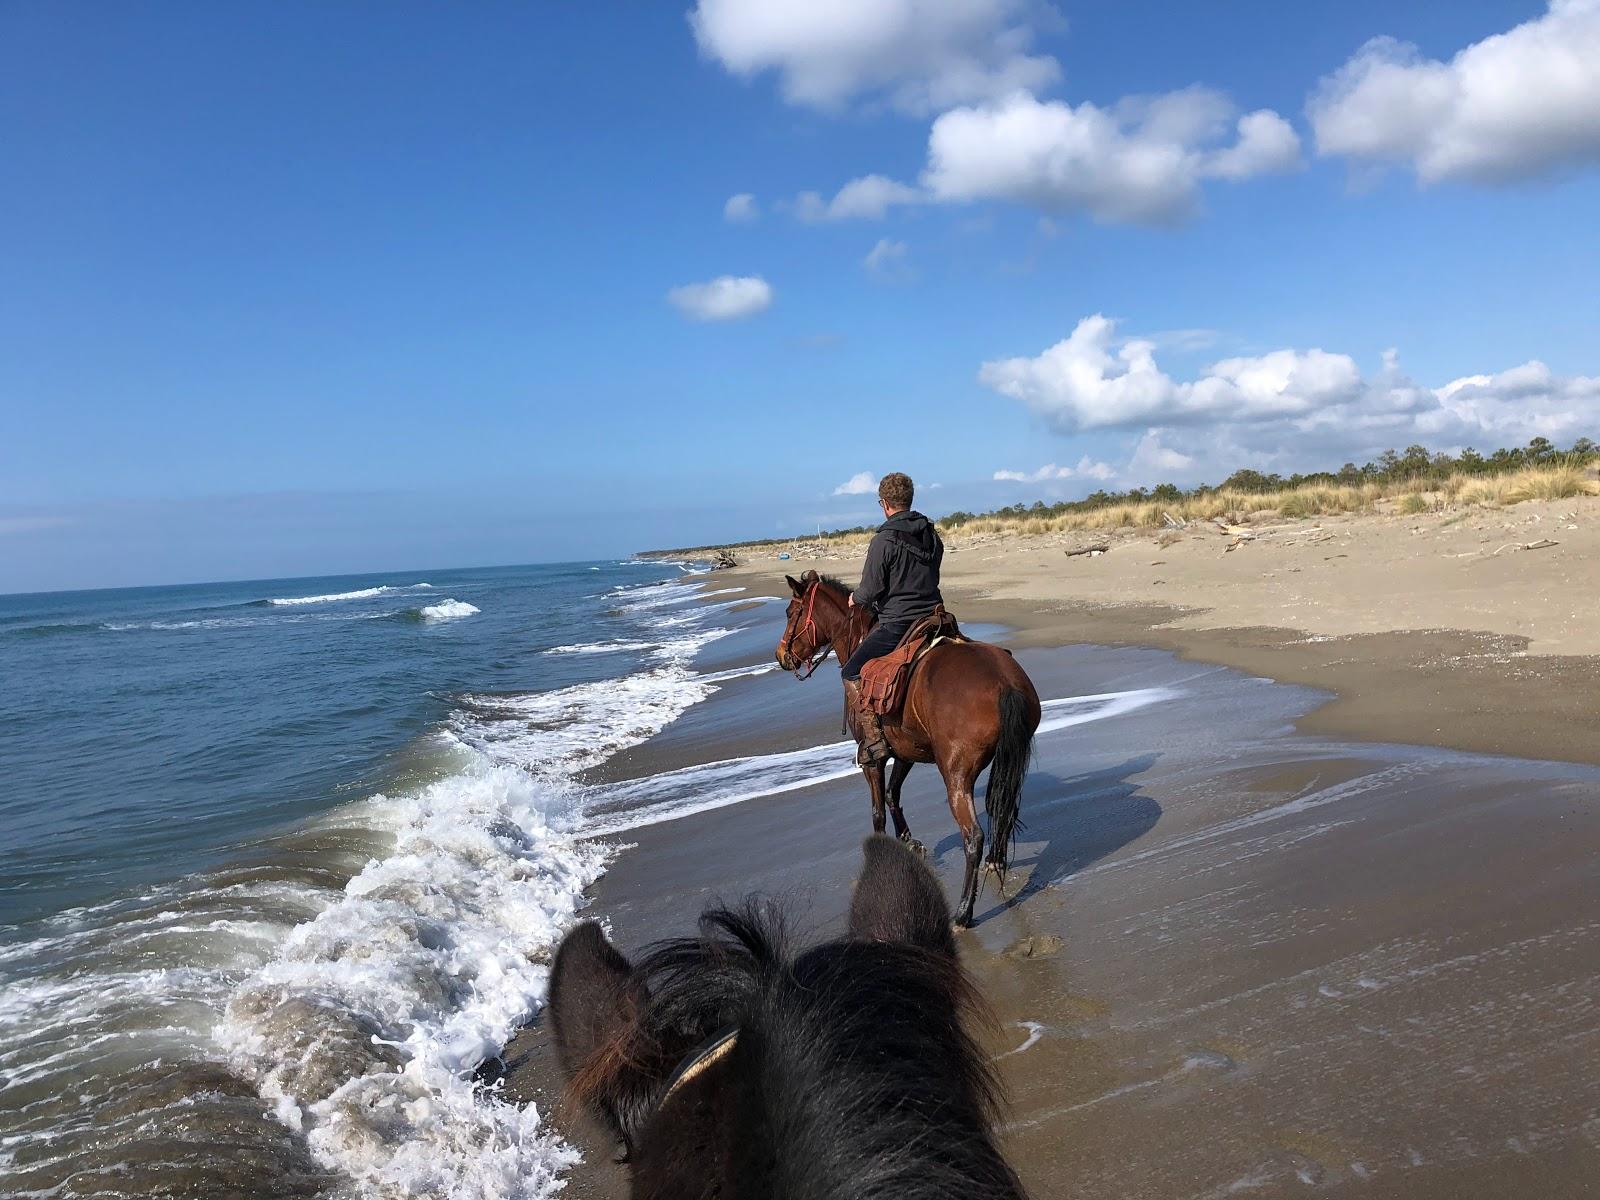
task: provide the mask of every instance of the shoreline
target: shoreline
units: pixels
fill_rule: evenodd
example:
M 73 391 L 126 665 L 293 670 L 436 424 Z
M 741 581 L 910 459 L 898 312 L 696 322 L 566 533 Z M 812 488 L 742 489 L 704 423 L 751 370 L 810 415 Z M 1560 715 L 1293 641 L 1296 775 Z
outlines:
M 1282 1194 L 1311 1180 L 1328 1196 L 1404 1193 L 1425 1200 L 1515 1194 L 1534 1178 L 1544 1196 L 1583 1196 L 1597 1162 L 1588 1119 L 1600 1097 L 1580 1046 L 1600 1037 L 1576 995 L 1593 993 L 1600 945 L 1587 900 L 1600 875 L 1600 774 L 1586 767 L 1481 757 L 1395 744 L 1356 745 L 1304 732 L 1307 716 L 1327 707 L 1329 694 L 1221 668 L 1191 668 L 1166 649 L 1048 642 L 1079 628 L 1075 616 L 994 602 L 952 587 L 969 620 L 1011 621 L 1007 638 L 1045 696 L 1071 706 L 1116 695 L 1142 697 L 1040 733 L 1010 886 L 981 895 L 976 928 L 960 938 L 963 961 L 989 1002 L 996 1024 L 981 1036 L 1010 1094 L 1003 1144 L 1033 1195 L 1102 1190 L 1115 1195 Z M 624 954 L 658 938 L 688 933 L 706 902 L 761 892 L 784 900 L 805 943 L 837 934 L 869 822 L 862 780 L 853 772 L 627 831 L 626 847 L 588 894 Z M 628 1176 L 595 1126 L 560 1103 L 561 1082 L 545 1025 L 536 1019 L 504 1052 L 506 1098 L 536 1104 L 585 1158 L 565 1179 L 578 1200 L 626 1197 Z M 788 739 L 821 737 L 838 703 L 831 673 L 809 687 L 761 676 L 751 690 L 782 697 L 781 715 L 735 692 L 709 699 L 695 750 L 707 759 L 747 754 L 764 733 L 777 757 Z M 949 895 L 963 864 L 936 770 L 909 777 L 905 810 Z M 670 726 L 622 774 L 637 777 L 683 758 Z M 762 582 L 719 572 L 698 584 L 782 585 L 782 574 L 761 566 Z
M 1345 517 L 1265 528 L 1228 551 L 1228 538 L 1209 528 L 1178 532 L 951 540 L 943 574 L 948 605 L 965 621 L 1005 625 L 1017 646 L 1101 645 L 1153 647 L 1197 661 L 1333 693 L 1331 700 L 1300 719 L 1298 729 L 1357 741 L 1421 745 L 1480 753 L 1600 766 L 1600 498 L 1530 503 L 1470 517 Z M 757 593 L 787 596 L 784 575 L 815 569 L 851 580 L 860 569 L 861 555 L 777 561 L 775 550 L 712 573 L 700 582 L 741 583 Z M 1548 530 L 1558 544 L 1535 551 L 1494 552 L 1538 540 Z M 1066 551 L 1092 544 L 1110 547 L 1103 555 L 1066 557 Z

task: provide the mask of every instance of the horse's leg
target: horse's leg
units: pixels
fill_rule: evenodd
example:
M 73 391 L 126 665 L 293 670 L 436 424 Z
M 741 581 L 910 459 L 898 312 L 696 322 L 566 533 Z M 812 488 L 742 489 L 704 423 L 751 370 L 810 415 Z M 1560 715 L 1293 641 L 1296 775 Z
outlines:
M 911 836 L 908 824 L 904 816 L 901 804 L 901 791 L 904 781 L 915 763 L 896 757 L 888 779 L 887 802 L 898 839 L 917 849 L 922 848 Z
M 983 878 L 980 866 L 984 843 L 984 834 L 976 813 L 973 791 L 978 772 L 953 764 L 945 773 L 949 806 L 961 833 L 965 856 L 965 869 L 961 897 L 954 920 L 956 927 L 967 928 L 972 925 L 977 896 Z
M 861 768 L 867 782 L 871 798 L 873 831 L 877 834 L 885 833 L 885 783 L 884 768 L 882 764 Z

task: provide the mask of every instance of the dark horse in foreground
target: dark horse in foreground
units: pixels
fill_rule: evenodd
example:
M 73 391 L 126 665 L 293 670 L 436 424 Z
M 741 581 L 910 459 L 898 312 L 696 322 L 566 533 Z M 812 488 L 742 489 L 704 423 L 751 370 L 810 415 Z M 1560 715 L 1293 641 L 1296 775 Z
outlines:
M 993 1142 L 998 1090 L 989 1064 L 967 1031 L 967 1020 L 985 1013 L 959 963 L 942 888 L 917 856 L 887 837 L 873 836 L 852 898 L 847 937 L 791 954 L 779 911 L 770 907 L 713 908 L 702 917 L 700 937 L 658 943 L 630 964 L 593 922 L 576 927 L 558 950 L 551 977 L 549 1018 L 571 1098 L 602 1119 L 621 1142 L 637 1200 L 833 1200 L 845 1197 L 894 1197 L 909 1200 L 1020 1200 L 1023 1190 Z
M 985 836 L 975 813 L 974 788 L 979 774 L 993 763 L 983 800 L 990 824 L 988 864 L 1003 882 L 1020 810 L 1021 792 L 1041 714 L 1040 701 L 1028 676 L 1005 649 L 981 642 L 946 642 L 929 649 L 914 668 L 900 714 L 882 719 L 894 762 L 886 784 L 883 765 L 863 768 L 871 794 L 874 832 L 884 832 L 886 802 L 900 841 L 912 842 L 899 798 L 904 781 L 914 763 L 936 763 L 945 783 L 949 806 L 961 833 L 967 861 L 956 924 L 970 927 L 981 881 Z M 849 589 L 838 581 L 809 570 L 799 579 L 787 578 L 793 594 L 776 656 L 781 667 L 805 678 L 832 646 L 842 661 L 855 651 L 872 626 L 872 613 L 848 606 Z

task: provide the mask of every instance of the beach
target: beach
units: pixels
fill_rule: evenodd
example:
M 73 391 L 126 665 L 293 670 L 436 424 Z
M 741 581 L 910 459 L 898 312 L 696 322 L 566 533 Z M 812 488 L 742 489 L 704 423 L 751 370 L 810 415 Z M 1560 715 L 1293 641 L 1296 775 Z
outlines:
M 836 665 L 801 684 L 775 667 L 785 573 L 854 563 L 766 559 L 709 574 L 693 563 L 601 563 L 15 598 L 0 616 L 0 651 L 22 687 L 8 719 L 72 734 L 74 756 L 29 735 L 8 802 L 21 821 L 0 939 L 0 1177 L 11 1192 L 109 1196 L 450 1196 L 459 1200 L 626 1195 L 626 1176 L 589 1120 L 565 1107 L 542 1015 L 550 953 L 578 919 L 601 919 L 625 951 L 690 931 L 705 904 L 758 892 L 783 899 L 803 940 L 836 935 L 870 824 L 865 788 L 843 737 Z M 946 590 L 970 634 L 1013 647 L 1045 703 L 1012 871 L 1002 896 L 989 881 L 960 952 L 994 1013 L 982 1036 L 1009 1093 L 1003 1145 L 1032 1193 L 1185 1197 L 1314 1189 L 1330 1194 L 1585 1196 L 1596 1173 L 1600 1089 L 1593 1076 L 1600 941 L 1600 772 L 1572 748 L 1498 756 L 1374 723 L 1350 734 L 1324 723 L 1331 709 L 1371 712 L 1369 696 L 1296 682 L 1268 650 L 1335 646 L 1303 631 L 1184 630 L 1183 637 L 1262 638 L 1259 668 L 1159 641 L 1170 608 L 1095 605 L 1073 581 L 1102 566 L 1131 571 L 1148 551 L 1131 536 L 1095 559 L 1041 543 L 953 545 Z M 906 815 L 951 894 L 963 861 L 936 771 L 922 766 L 905 785 Z M 1231 570 L 1272 543 L 1209 550 Z M 1434 634 L 1337 634 L 1421 646 Z M 1562 570 L 1553 548 L 1517 554 Z
M 1600 926 L 1592 910 L 1600 875 L 1600 772 L 1593 767 L 1593 628 L 1550 580 L 1591 580 L 1594 503 L 1567 502 L 1554 517 L 1531 505 L 1496 516 L 1534 530 L 1577 508 L 1553 547 L 1492 553 L 1503 530 L 1421 523 L 1306 522 L 1297 540 L 1264 531 L 1237 549 L 1203 530 L 1165 546 L 1131 535 L 1093 559 L 1045 539 L 951 546 L 945 595 L 966 622 L 996 622 L 1047 700 L 1013 873 L 1002 899 L 989 883 L 961 953 L 995 1012 L 985 1038 L 1011 1098 L 1004 1145 L 1032 1193 L 1183 1197 L 1289 1193 L 1420 1196 L 1590 1195 L 1600 1164 L 1600 1085 L 1589 1068 L 1599 1047 Z M 590 893 L 624 951 L 690 929 L 707 900 L 757 891 L 784 897 L 813 936 L 836 935 L 869 823 L 864 784 L 844 766 L 833 778 L 627 832 L 629 847 Z M 828 667 L 807 685 L 768 675 L 697 710 L 709 728 L 722 704 L 753 712 L 772 765 L 838 734 L 837 677 Z M 543 1028 L 534 1022 L 507 1049 L 507 1093 L 557 1115 L 586 1156 L 569 1177 L 575 1197 L 626 1195 L 609 1143 L 582 1117 L 556 1108 L 561 1084 Z M 952 895 L 962 859 L 935 771 L 918 768 L 906 786 L 907 816 Z M 754 559 L 704 585 L 781 594 L 785 572 L 858 570 L 851 560 Z M 1294 604 L 1298 577 L 1351 558 L 1319 608 Z M 731 717 L 693 753 L 728 760 L 756 752 Z M 1464 585 L 1480 608 L 1451 614 L 1451 591 L 1434 574 L 1475 569 Z M 683 758 L 672 728 L 631 752 L 642 775 L 653 752 Z M 1378 628 L 1402 592 L 1414 597 L 1419 628 Z M 1554 621 L 1567 601 L 1579 615 L 1558 639 Z M 1230 589 L 1256 602 L 1236 614 L 1223 606 Z M 1170 586 L 1175 603 L 1154 603 L 1150 588 Z

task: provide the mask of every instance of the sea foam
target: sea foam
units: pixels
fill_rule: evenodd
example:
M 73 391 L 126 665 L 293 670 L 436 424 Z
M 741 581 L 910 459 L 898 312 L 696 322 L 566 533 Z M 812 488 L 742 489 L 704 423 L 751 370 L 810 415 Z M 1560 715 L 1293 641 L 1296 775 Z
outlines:
M 371 598 L 396 592 L 431 589 L 432 585 L 424 581 L 412 585 L 400 586 L 379 586 L 340 593 L 301 597 L 268 599 L 263 603 L 273 606 L 296 606 L 328 603 Z
M 472 604 L 450 598 L 437 604 L 425 606 L 415 611 L 424 623 L 439 623 L 478 614 L 481 610 Z

